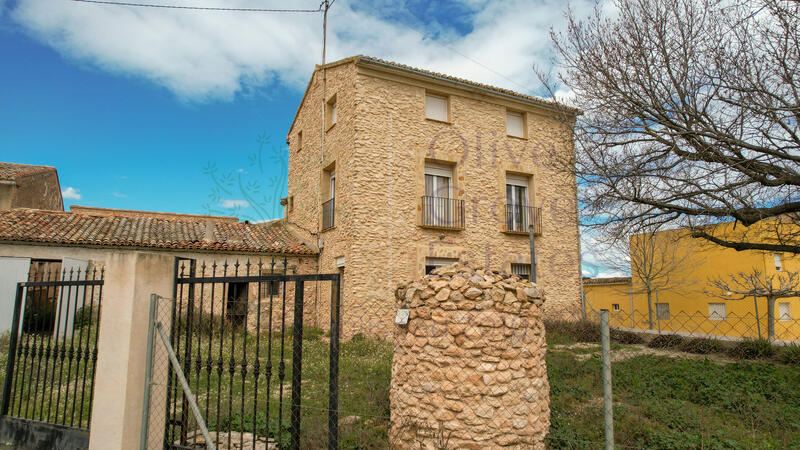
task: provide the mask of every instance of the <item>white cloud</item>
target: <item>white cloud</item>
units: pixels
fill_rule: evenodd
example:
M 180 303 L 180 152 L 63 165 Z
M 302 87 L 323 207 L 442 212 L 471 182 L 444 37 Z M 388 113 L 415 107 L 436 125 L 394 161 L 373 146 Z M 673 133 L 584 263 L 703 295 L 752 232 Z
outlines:
M 36 37 L 69 58 L 96 66 L 113 73 L 143 77 L 166 87 L 182 98 L 196 100 L 215 98 L 230 99 L 239 91 L 276 81 L 299 90 L 304 87 L 321 54 L 321 14 L 293 14 L 195 11 L 129 7 L 46 0 L 19 0 L 11 12 L 11 17 Z M 539 85 L 531 69 L 534 64 L 546 67 L 552 51 L 548 34 L 551 26 L 562 27 L 565 3 L 560 0 L 486 2 L 462 0 L 475 13 L 470 16 L 472 30 L 464 36 L 433 26 L 438 36 L 433 40 L 399 23 L 376 16 L 377 11 L 341 2 L 332 7 L 329 16 L 329 61 L 361 53 L 533 94 Z M 252 0 L 197 0 L 194 4 L 206 6 L 254 7 Z M 277 0 L 256 3 L 257 7 L 285 7 L 286 3 Z M 574 10 L 590 10 L 591 0 L 576 0 Z M 309 0 L 292 4 L 299 8 L 316 8 L 318 1 Z M 404 8 L 395 2 L 391 7 Z
M 79 189 L 75 189 L 74 187 L 67 187 L 64 189 L 62 189 L 62 196 L 64 199 L 71 200 L 80 200 L 82 197 L 80 193 L 79 194 Z
M 224 199 L 220 201 L 220 207 L 227 209 L 242 208 L 246 208 L 250 206 L 249 202 L 245 200 L 235 199 Z
M 117 198 L 126 198 L 127 196 L 127 194 L 117 192 L 113 192 L 112 195 Z

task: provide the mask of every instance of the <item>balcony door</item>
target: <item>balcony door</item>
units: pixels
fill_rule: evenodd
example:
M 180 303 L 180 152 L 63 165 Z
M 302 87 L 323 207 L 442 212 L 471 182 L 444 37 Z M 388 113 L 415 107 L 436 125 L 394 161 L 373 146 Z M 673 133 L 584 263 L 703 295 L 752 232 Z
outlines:
M 530 222 L 529 218 L 528 197 L 528 178 L 520 176 L 507 175 L 506 193 L 507 217 L 507 229 L 511 231 L 527 231 Z
M 424 206 L 426 210 L 424 213 L 426 225 L 449 227 L 452 223 L 452 214 L 453 214 L 451 201 L 452 177 L 452 169 L 447 166 L 432 164 L 426 164 L 425 171 L 425 197 Z

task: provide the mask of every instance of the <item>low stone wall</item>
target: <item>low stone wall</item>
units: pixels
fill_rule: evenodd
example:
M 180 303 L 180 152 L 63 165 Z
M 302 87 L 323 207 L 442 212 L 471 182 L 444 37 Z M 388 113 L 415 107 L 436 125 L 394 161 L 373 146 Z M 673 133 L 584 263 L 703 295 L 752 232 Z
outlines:
M 391 412 L 390 444 L 395 448 L 421 447 L 428 448 L 494 448 L 509 447 L 544 448 L 544 439 L 549 427 L 549 387 L 546 373 L 544 328 L 540 315 L 543 298 L 541 290 L 534 285 L 513 275 L 455 264 L 437 270 L 416 282 L 400 285 L 395 292 L 399 308 L 410 310 L 407 325 L 395 325 L 395 345 L 390 396 Z

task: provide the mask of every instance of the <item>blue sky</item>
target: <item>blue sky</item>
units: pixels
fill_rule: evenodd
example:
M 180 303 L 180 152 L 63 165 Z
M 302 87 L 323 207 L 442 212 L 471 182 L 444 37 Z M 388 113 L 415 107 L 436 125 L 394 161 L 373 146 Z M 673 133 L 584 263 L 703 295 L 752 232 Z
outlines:
M 321 14 L 222 13 L 95 5 L 63 0 L 0 0 L 0 160 L 56 166 L 68 204 L 147 210 L 233 215 L 254 221 L 280 217 L 279 198 L 285 194 L 285 136 L 310 75 L 321 54 Z M 336 1 L 329 15 L 329 61 L 362 53 L 533 94 L 542 94 L 531 66 L 547 66 L 552 55 L 548 33 L 562 26 L 565 3 L 557 0 L 491 2 L 487 0 L 405 1 Z M 317 8 L 318 0 L 151 0 L 145 3 L 274 8 Z M 574 5 L 588 7 L 588 1 L 579 0 Z

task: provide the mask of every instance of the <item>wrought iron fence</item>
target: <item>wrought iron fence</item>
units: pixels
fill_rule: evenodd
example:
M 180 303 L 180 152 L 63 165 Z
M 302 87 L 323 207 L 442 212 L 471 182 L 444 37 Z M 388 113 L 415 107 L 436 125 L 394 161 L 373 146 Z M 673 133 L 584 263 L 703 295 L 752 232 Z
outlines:
M 460 199 L 454 199 L 443 197 L 427 196 L 423 196 L 421 201 L 422 209 L 422 225 L 427 227 L 449 229 L 463 229 L 465 224 L 465 220 L 464 201 Z
M 541 208 L 528 206 L 519 204 L 506 204 L 506 231 L 515 232 L 528 233 L 530 225 L 533 225 L 535 235 L 542 235 L 542 225 Z
M 78 270 L 31 273 L 31 281 L 18 284 L 16 294 L 0 416 L 67 426 L 87 430 L 91 421 L 93 393 L 103 284 L 103 271 L 95 270 L 89 272 Z
M 197 264 L 192 260 L 180 260 L 177 264 L 175 299 L 161 299 L 155 308 L 153 321 L 169 331 L 170 342 L 211 437 L 218 448 L 292 448 L 309 447 L 301 424 L 319 429 L 323 424 L 330 448 L 338 446 L 338 424 L 339 274 L 287 274 L 287 260 L 250 263 Z M 190 409 L 190 398 L 185 395 L 175 371 L 169 368 L 167 350 L 159 347 L 157 338 L 151 341 L 151 374 L 146 441 L 149 448 L 192 448 L 205 445 L 205 438 Z M 322 282 L 329 282 L 331 315 L 327 381 L 325 386 L 307 384 L 303 377 L 303 348 L 305 317 L 310 316 L 312 305 L 303 301 Z

